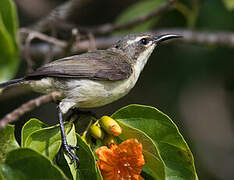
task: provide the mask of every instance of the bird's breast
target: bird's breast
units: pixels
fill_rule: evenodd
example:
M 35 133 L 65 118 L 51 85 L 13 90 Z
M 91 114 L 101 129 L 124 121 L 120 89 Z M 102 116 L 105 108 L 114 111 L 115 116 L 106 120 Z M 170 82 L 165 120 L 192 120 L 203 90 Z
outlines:
M 57 91 L 62 94 L 62 101 L 66 107 L 65 109 L 68 109 L 72 107 L 89 108 L 99 107 L 113 102 L 119 99 L 129 93 L 129 92 L 134 86 L 138 78 L 139 74 L 133 68 L 133 72 L 129 78 L 123 80 L 113 81 L 104 81 L 84 79 L 48 78 L 44 78 L 40 80 L 34 81 L 30 81 L 30 85 L 33 89 L 35 91 L 43 93 L 49 93 L 55 91 Z
M 99 107 L 108 104 L 117 100 L 126 95 L 134 86 L 137 80 L 136 77 L 135 73 L 132 73 L 132 74 L 128 79 L 116 81 L 101 81 L 85 79 L 79 80 L 69 80 L 67 83 L 68 89 L 65 96 L 67 100 L 72 101 L 74 101 L 74 103 L 77 107 L 84 108 L 88 108 Z

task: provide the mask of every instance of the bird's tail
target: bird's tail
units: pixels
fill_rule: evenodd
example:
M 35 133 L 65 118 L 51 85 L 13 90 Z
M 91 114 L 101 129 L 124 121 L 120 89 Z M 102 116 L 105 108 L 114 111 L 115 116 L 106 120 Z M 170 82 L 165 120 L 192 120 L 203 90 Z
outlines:
M 19 84 L 23 82 L 24 80 L 24 78 L 18 78 L 20 79 L 15 79 L 2 83 L 0 83 L 0 90 L 2 88 L 9 87 L 10 86 Z

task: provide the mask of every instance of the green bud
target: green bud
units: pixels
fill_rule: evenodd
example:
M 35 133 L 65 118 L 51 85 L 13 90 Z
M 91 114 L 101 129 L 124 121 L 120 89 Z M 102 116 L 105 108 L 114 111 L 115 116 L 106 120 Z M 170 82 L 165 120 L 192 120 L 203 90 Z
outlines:
M 100 127 L 95 124 L 93 124 L 90 128 L 90 132 L 91 136 L 92 136 L 96 139 L 101 139 L 101 141 L 104 137 L 104 133 Z
M 121 134 L 122 132 L 122 130 L 118 123 L 113 119 L 111 117 L 107 116 L 103 116 L 100 120 L 99 122 L 102 128 L 109 134 L 114 135 L 112 136 L 117 136 Z

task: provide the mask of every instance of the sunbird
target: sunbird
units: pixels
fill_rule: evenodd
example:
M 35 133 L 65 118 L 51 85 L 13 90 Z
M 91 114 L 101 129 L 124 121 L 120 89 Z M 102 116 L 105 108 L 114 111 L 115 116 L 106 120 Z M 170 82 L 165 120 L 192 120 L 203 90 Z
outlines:
M 105 50 L 98 50 L 68 57 L 56 60 L 44 65 L 33 72 L 28 74 L 24 77 L 6 82 L 0 84 L 0 88 L 16 85 L 25 85 L 30 87 L 34 91 L 44 93 L 58 92 L 58 106 L 57 106 L 63 147 L 65 151 L 70 156 L 72 164 L 75 160 L 79 165 L 79 159 L 71 149 L 78 149 L 78 147 L 69 145 L 67 142 L 64 129 L 63 119 L 63 115 L 73 108 L 90 108 L 99 107 L 113 102 L 124 96 L 135 86 L 140 74 L 154 49 L 160 42 L 175 38 L 180 38 L 180 35 L 172 34 L 154 35 L 147 33 L 142 33 L 140 34 L 133 34 L 127 35 L 114 44 L 109 48 Z

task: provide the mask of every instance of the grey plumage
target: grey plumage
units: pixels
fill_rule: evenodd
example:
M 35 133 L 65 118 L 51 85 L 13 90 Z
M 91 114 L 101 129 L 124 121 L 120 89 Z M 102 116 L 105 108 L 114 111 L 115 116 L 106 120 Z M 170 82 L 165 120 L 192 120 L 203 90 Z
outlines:
M 44 66 L 29 74 L 24 78 L 27 80 L 31 80 L 46 77 L 74 78 L 84 78 L 96 80 L 119 80 L 128 78 L 131 75 L 132 71 L 131 65 L 127 56 L 118 53 L 113 51 L 107 51 L 99 50 L 94 52 L 89 52 L 84 54 L 73 56 L 66 58 L 60 59 L 45 65 Z

